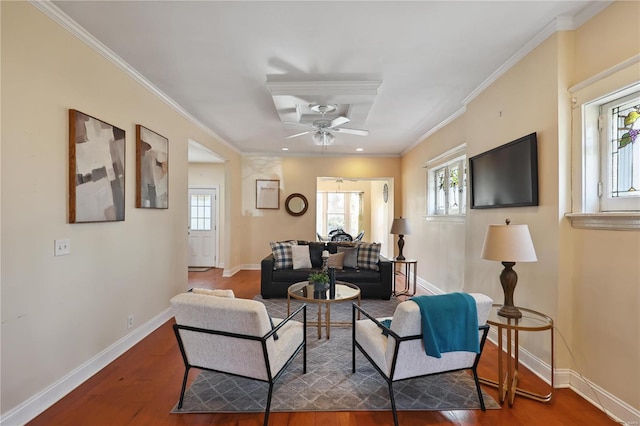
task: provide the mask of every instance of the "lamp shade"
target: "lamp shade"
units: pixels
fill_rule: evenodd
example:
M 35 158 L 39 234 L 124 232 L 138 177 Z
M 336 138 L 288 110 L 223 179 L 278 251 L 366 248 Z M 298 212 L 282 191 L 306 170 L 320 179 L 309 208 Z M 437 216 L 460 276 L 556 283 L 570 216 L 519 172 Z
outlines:
M 532 240 L 527 225 L 489 225 L 485 238 L 481 257 L 485 259 L 506 262 L 533 262 L 537 261 L 536 255 Z
M 401 217 L 400 218 L 394 219 L 392 223 L 392 228 L 391 226 L 390 234 L 399 235 L 409 235 L 410 231 L 408 223 L 406 219 Z

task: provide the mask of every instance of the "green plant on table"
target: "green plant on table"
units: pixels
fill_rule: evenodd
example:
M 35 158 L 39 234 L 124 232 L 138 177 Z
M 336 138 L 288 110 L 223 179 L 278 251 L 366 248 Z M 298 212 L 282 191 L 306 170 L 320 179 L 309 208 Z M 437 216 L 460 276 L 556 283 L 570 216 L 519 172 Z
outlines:
M 329 283 L 329 276 L 327 272 L 323 271 L 318 271 L 320 272 L 314 272 L 309 275 L 308 280 L 309 282 L 314 283 L 320 283 L 325 284 Z

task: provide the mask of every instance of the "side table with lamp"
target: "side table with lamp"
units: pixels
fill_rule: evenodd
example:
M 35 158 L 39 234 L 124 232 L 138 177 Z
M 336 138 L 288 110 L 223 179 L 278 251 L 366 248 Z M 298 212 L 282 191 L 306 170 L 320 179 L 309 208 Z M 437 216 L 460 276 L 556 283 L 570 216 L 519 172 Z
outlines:
M 389 234 L 398 235 L 398 256 L 391 259 L 392 263 L 394 264 L 393 287 L 393 295 L 396 296 L 404 295 L 411 296 L 415 295 L 416 291 L 417 273 L 417 260 L 411 259 L 406 259 L 403 254 L 404 242 L 404 235 L 409 235 L 410 231 L 407 219 L 402 217 L 394 219 Z M 404 289 L 400 291 L 396 291 L 396 277 L 404 268 Z M 400 271 L 396 270 L 396 265 L 400 265 Z M 411 273 L 413 269 L 413 274 Z
M 508 218 L 505 225 L 489 225 L 485 238 L 481 256 L 483 259 L 499 261 L 503 264 L 504 268 L 500 275 L 500 281 L 504 294 L 504 305 L 493 305 L 488 321 L 490 325 L 497 327 L 498 335 L 498 380 L 479 379 L 481 382 L 498 388 L 500 404 L 507 399 L 510 406 L 514 404 L 515 394 L 546 403 L 551 400 L 553 390 L 554 362 L 554 349 L 553 320 L 546 315 L 526 308 L 519 308 L 515 306 L 513 296 L 517 281 L 517 275 L 513 268 L 516 262 L 536 262 L 537 258 L 529 230 L 527 225 L 511 225 Z M 551 391 L 546 395 L 540 395 L 517 387 L 518 382 L 519 354 L 519 331 L 545 331 L 550 329 L 551 339 Z M 503 366 L 503 335 L 506 331 L 506 343 L 507 361 L 506 372 Z

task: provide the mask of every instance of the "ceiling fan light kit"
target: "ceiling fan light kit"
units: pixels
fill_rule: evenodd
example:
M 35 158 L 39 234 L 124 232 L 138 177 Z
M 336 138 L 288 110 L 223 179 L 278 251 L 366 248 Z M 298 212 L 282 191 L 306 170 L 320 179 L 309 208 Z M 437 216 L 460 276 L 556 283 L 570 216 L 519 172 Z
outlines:
M 325 114 L 335 111 L 338 107 L 335 105 L 310 104 L 309 108 L 310 110 L 321 114 L 322 118 L 315 120 L 310 124 L 294 122 L 283 122 L 286 124 L 305 127 L 311 129 L 306 131 L 285 137 L 288 139 L 308 134 L 312 134 L 312 139 L 316 145 L 325 146 L 335 143 L 335 136 L 332 132 L 365 136 L 369 134 L 369 130 L 344 128 L 339 127 L 351 121 L 348 117 L 342 115 L 332 119 L 325 118 Z
M 324 131 L 319 131 L 315 133 L 314 133 L 312 137 L 313 140 L 316 145 L 323 146 L 330 145 L 334 143 L 335 141 L 335 136 L 332 134 L 328 132 Z

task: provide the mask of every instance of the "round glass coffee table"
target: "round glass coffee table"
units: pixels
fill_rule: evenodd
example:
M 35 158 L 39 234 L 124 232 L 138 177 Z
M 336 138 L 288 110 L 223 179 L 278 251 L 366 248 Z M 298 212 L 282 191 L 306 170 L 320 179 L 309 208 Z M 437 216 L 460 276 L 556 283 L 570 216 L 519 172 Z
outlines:
M 310 325 L 317 325 L 318 337 L 320 340 L 322 332 L 322 305 L 325 304 L 325 319 L 324 323 L 326 330 L 326 337 L 330 339 L 330 325 L 350 325 L 350 322 L 337 322 L 331 323 L 330 316 L 331 304 L 334 303 L 357 299 L 358 306 L 360 306 L 361 298 L 361 292 L 359 287 L 353 284 L 342 281 L 336 281 L 335 290 L 335 294 L 332 298 L 328 288 L 322 291 L 314 291 L 314 285 L 308 281 L 304 281 L 293 284 L 288 288 L 287 297 L 287 317 L 290 313 L 290 304 L 291 298 L 303 301 L 307 303 L 318 303 L 318 316 L 317 323 L 310 323 Z M 358 311 L 358 319 L 360 319 L 360 314 Z

